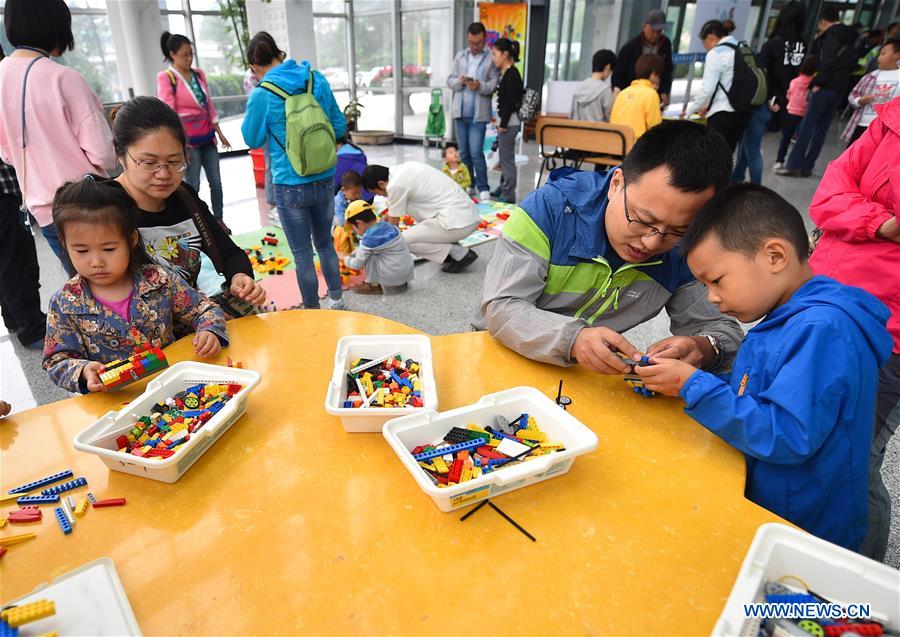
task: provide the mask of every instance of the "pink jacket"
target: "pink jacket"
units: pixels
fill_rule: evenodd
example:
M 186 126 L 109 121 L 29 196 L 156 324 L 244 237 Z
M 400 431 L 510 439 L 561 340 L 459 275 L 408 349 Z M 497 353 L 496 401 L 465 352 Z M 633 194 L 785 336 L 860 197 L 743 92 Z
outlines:
M 858 140 L 829 165 L 814 196 L 809 210 L 811 218 L 824 232 L 811 258 L 811 265 L 816 274 L 824 274 L 847 284 L 861 287 L 878 297 L 892 311 L 887 327 L 894 340 L 893 353 L 900 353 L 900 244 L 874 236 L 879 227 L 891 218 L 897 218 L 900 201 L 900 163 L 896 159 L 900 153 L 900 96 L 887 103 L 875 106 L 877 117 Z
M 33 57 L 7 57 L 0 64 L 0 158 L 15 168 L 30 211 L 42 227 L 52 223 L 52 201 L 57 189 L 67 182 L 80 179 L 89 172 L 106 175 L 116 164 L 111 132 L 98 98 L 79 73 L 48 58 L 37 59 L 28 76 L 25 107 L 26 115 L 26 176 L 22 168 L 22 127 L 21 123 L 22 81 L 26 69 Z
M 214 105 L 211 99 L 205 74 L 199 69 L 193 69 L 197 74 L 202 91 L 207 97 L 208 111 L 206 105 L 201 105 L 196 98 L 187 81 L 181 74 L 170 65 L 167 70 L 159 72 L 157 76 L 157 97 L 174 109 L 184 122 L 191 121 L 204 117 L 208 114 L 213 124 L 218 123 L 219 119 Z M 176 80 L 175 86 L 173 87 L 169 71 L 173 74 Z
M 807 110 L 809 95 L 809 85 L 813 77 L 800 74 L 789 82 L 789 87 L 786 94 L 788 101 L 787 110 L 789 114 L 800 116 L 804 116 Z

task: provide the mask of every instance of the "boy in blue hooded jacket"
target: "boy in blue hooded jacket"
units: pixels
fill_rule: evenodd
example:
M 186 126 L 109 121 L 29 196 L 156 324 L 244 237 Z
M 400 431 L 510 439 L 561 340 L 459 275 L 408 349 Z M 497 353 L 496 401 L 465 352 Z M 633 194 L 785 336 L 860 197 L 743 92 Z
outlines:
M 723 312 L 747 323 L 763 319 L 746 335 L 728 379 L 723 379 L 675 359 L 650 358 L 652 365 L 636 369 L 649 389 L 685 399 L 687 414 L 745 454 L 747 468 L 746 497 L 817 536 L 856 551 L 866 533 L 868 458 L 872 438 L 878 371 L 891 353 L 892 341 L 885 327 L 889 316 L 886 306 L 867 292 L 812 273 L 808 263 L 808 239 L 800 213 L 778 194 L 762 186 L 742 185 L 725 189 L 708 201 L 686 233 L 680 246 L 695 277 L 707 287 L 709 300 Z

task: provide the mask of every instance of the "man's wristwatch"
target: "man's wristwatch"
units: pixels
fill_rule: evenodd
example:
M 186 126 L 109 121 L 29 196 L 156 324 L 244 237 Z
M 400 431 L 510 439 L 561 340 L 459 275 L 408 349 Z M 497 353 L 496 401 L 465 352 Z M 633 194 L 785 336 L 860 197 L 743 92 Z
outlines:
M 710 335 L 703 335 L 701 336 L 707 339 L 714 354 L 714 359 L 706 368 L 712 369 L 718 366 L 724 354 L 719 340 L 716 336 Z

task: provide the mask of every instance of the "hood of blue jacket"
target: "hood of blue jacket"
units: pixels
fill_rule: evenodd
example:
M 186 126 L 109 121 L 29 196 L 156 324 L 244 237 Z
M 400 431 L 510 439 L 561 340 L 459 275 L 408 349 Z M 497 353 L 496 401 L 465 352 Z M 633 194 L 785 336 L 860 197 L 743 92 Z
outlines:
M 400 230 L 395 226 L 384 222 L 380 222 L 369 228 L 361 238 L 361 244 L 369 248 L 375 248 L 391 241 L 400 235 Z
M 823 306 L 838 309 L 859 327 L 859 344 L 868 346 L 875 354 L 880 366 L 886 362 L 892 350 L 892 340 L 885 327 L 890 314 L 888 308 L 873 295 L 860 288 L 845 285 L 825 276 L 815 276 L 797 290 L 785 304 L 775 309 L 750 331 L 747 338 L 752 338 L 769 330 L 781 327 L 795 315 L 808 310 L 820 312 Z M 821 352 L 821 363 L 827 364 L 828 352 Z
M 310 70 L 310 65 L 308 61 L 304 60 L 299 65 L 294 59 L 287 59 L 281 64 L 276 66 L 269 71 L 261 78 L 260 82 L 267 81 L 275 84 L 290 94 L 292 94 L 302 87 L 305 88 L 308 81 Z

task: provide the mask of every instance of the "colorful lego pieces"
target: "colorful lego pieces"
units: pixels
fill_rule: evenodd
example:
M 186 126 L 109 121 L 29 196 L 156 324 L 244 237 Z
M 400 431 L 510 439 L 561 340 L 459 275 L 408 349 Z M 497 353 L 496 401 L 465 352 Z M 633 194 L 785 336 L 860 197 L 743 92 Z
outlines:
M 139 457 L 163 460 L 173 456 L 178 451 L 178 447 L 188 442 L 193 434 L 202 427 L 236 395 L 243 389 L 243 385 L 210 383 L 191 386 L 152 408 L 150 415 L 142 417 L 126 432 L 119 435 L 115 441 L 116 448 L 119 452 Z
M 167 367 L 168 363 L 165 355 L 160 348 L 152 347 L 148 344 L 144 344 L 138 352 L 126 359 L 120 359 L 104 365 L 100 374 L 100 378 L 104 385 L 110 389 L 123 387 L 155 373 Z
M 42 495 L 55 495 L 87 485 L 87 480 L 83 476 L 76 479 L 41 491 Z
M 72 532 L 72 526 L 67 516 L 61 507 L 56 507 L 54 511 L 57 520 L 64 534 L 67 535 Z
M 420 364 L 410 358 L 404 362 L 400 352 L 372 360 L 360 358 L 353 362 L 347 376 L 347 395 L 343 404 L 343 408 L 365 408 L 369 407 L 388 408 L 419 408 L 424 406 L 421 392 L 422 386 L 419 378 Z
M 4 621 L 12 628 L 17 628 L 23 625 L 51 616 L 55 614 L 55 603 L 51 600 L 38 600 L 30 603 L 9 608 L 0 612 L 0 618 Z
M 278 238 L 276 237 L 275 233 L 269 232 L 261 240 L 262 243 L 272 246 L 277 246 L 279 242 Z
M 65 479 L 73 477 L 73 473 L 70 469 L 65 471 L 51 475 L 36 481 L 22 485 L 13 489 L 9 490 L 8 494 L 14 494 L 25 493 Z

